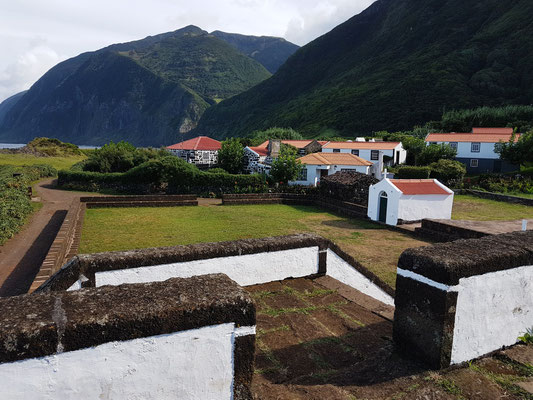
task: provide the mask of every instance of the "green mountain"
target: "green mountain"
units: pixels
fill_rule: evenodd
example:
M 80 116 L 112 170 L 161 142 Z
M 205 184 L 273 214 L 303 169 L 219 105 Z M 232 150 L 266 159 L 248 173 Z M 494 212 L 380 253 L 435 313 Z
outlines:
M 0 141 L 27 142 L 38 136 L 54 137 L 68 142 L 99 145 L 112 140 L 127 140 L 138 146 L 155 146 L 166 145 L 176 142 L 180 136 L 194 128 L 201 115 L 210 105 L 248 89 L 272 75 L 260 63 L 247 56 L 228 43 L 194 26 L 190 26 L 182 29 L 132 42 L 112 45 L 98 51 L 82 54 L 59 64 L 50 70 L 25 93 L 9 99 L 0 105 Z
M 243 53 L 259 62 L 271 73 L 275 73 L 284 62 L 300 47 L 282 38 L 266 36 L 260 37 L 214 31 L 211 34 L 225 41 Z
M 533 97 L 533 2 L 528 0 L 378 0 L 366 10 L 300 49 L 287 60 L 274 76 L 249 90 L 210 108 L 203 116 L 194 134 L 205 134 L 220 138 L 237 135 L 246 135 L 255 130 L 274 126 L 294 128 L 309 136 L 315 136 L 331 128 L 347 136 L 368 134 L 374 131 L 410 129 L 415 125 L 439 118 L 445 110 L 514 104 L 532 104 Z

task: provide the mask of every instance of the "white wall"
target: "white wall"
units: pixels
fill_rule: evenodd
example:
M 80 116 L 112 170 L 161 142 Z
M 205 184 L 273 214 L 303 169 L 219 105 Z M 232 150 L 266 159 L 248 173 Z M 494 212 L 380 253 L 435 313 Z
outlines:
M 495 143 L 480 143 L 480 152 L 471 152 L 471 142 L 458 142 L 456 158 L 466 158 L 489 159 L 498 159 L 500 158 L 499 154 L 494 152 Z M 435 142 L 438 144 L 449 144 L 449 142 Z M 425 143 L 429 146 L 430 141 Z M 472 141 L 475 142 L 475 140 Z
M 141 283 L 162 281 L 175 277 L 187 278 L 193 276 L 216 273 L 223 273 L 242 286 L 264 283 L 285 279 L 291 277 L 302 277 L 318 273 L 318 246 L 237 256 L 224 257 L 161 265 L 99 272 L 95 273 L 96 286 L 111 285 L 119 285 L 123 283 Z
M 452 351 L 452 364 L 459 363 L 472 359 L 517 342 L 517 337 L 533 327 L 533 265 L 461 279 L 457 288 L 458 292 Z
M 399 200 L 398 213 L 398 219 L 401 219 L 405 221 L 417 221 L 425 218 L 440 219 L 451 219 L 454 195 L 404 195 L 402 194 Z
M 381 192 L 386 192 L 388 197 L 386 224 L 392 225 L 396 225 L 398 220 L 399 204 L 400 198 L 402 195 L 401 191 L 387 179 L 383 179 L 375 185 L 371 185 L 369 189 L 369 195 L 367 216 L 372 220 L 378 221 L 379 217 L 379 197 Z
M 45 357 L 0 364 L 0 398 L 12 400 L 41 399 L 45 400 L 80 399 L 152 399 L 156 400 L 173 399 L 233 399 L 233 360 L 235 329 L 232 323 L 205 327 L 187 331 L 120 342 L 111 342 L 94 347 Z
M 396 161 L 396 151 L 400 151 L 400 164 L 405 163 L 407 155 L 406 151 L 400 143 L 395 149 L 381 150 L 385 156 L 393 157 L 393 163 L 397 162 Z M 371 149 L 359 149 L 359 154 L 358 156 L 364 159 L 373 163 L 379 162 L 377 160 L 371 160 Z M 333 153 L 333 148 L 323 148 L 321 152 L 329 153 Z M 346 153 L 351 154 L 352 149 L 340 149 L 340 153 Z
M 335 253 L 329 249 L 327 251 L 327 271 L 326 275 L 330 276 L 335 279 L 356 289 L 363 293 L 380 301 L 386 304 L 394 306 L 394 299 L 388 294 L 359 272 Z
M 369 174 L 370 167 L 368 166 L 327 165 L 320 165 L 304 164 L 303 167 L 307 169 L 307 180 L 297 180 L 289 182 L 290 185 L 295 185 L 316 186 L 317 183 L 320 182 L 320 170 L 328 170 L 328 176 L 333 174 L 342 170 L 352 170 L 364 174 Z

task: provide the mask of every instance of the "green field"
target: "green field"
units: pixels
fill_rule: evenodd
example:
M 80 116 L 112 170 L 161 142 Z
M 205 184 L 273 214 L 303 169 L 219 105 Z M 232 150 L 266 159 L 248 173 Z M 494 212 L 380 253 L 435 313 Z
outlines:
M 499 220 L 533 219 L 533 207 L 516 204 L 512 204 L 479 198 L 474 196 L 464 195 L 455 195 L 453 208 L 452 219 L 459 220 L 476 220 L 480 221 Z
M 80 253 L 89 253 L 118 250 L 232 240 L 273 236 L 304 232 L 312 232 L 323 236 L 337 243 L 357 260 L 375 273 L 391 286 L 395 285 L 396 269 L 398 258 L 405 248 L 422 246 L 427 244 L 408 235 L 385 229 L 378 225 L 362 220 L 346 218 L 309 206 L 267 205 L 246 205 L 242 206 L 179 207 L 161 208 L 115 208 L 89 209 L 86 214 L 82 235 Z
M 85 156 L 51 157 L 38 157 L 33 155 L 21 154 L 10 154 L 0 153 L 0 165 L 7 165 L 20 166 L 24 165 L 47 164 L 52 166 L 58 170 L 63 169 L 68 169 L 74 164 L 85 159 L 87 157 Z

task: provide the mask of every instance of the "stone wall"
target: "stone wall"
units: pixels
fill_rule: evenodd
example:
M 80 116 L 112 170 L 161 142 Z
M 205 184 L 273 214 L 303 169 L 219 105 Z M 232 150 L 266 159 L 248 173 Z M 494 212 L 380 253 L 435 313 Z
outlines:
M 120 207 L 162 207 L 185 206 L 194 206 L 198 205 L 197 195 L 193 194 L 188 195 L 143 195 L 121 196 L 105 196 L 83 197 L 79 198 L 81 202 L 86 204 L 87 208 Z
M 418 357 L 436 369 L 479 357 L 502 347 L 516 343 L 518 337 L 533 326 L 533 231 L 526 231 L 467 240 L 463 240 L 415 249 L 408 249 L 401 255 L 398 265 L 395 302 L 394 333 L 395 343 L 408 354 Z
M 516 204 L 520 204 L 529 206 L 533 206 L 533 199 L 529 198 L 525 198 L 497 193 L 487 192 L 475 190 L 468 189 L 458 190 L 458 194 L 467 194 L 486 199 L 504 202 Z
M 0 299 L 0 382 L 2 398 L 11 399 L 132 398 L 155 399 L 196 398 L 237 399 L 251 399 L 250 385 L 253 374 L 253 361 L 255 341 L 255 306 L 249 294 L 226 276 L 221 274 L 181 279 L 173 279 L 158 283 L 111 286 L 68 292 L 41 293 Z

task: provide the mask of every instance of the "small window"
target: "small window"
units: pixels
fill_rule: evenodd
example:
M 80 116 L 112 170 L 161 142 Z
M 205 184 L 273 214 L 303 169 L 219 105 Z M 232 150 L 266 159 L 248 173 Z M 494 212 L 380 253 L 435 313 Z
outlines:
M 359 156 L 359 151 L 358 149 L 356 150 L 351 150 L 351 154 L 358 156 Z
M 371 150 L 371 160 L 379 160 L 379 151 L 377 150 Z
M 478 159 L 471 159 L 470 162 L 470 167 L 475 168 L 479 167 L 478 166 Z
M 298 179 L 300 181 L 307 181 L 307 168 L 305 167 L 303 167 L 300 172 Z
M 333 149 L 333 153 L 340 153 L 340 149 Z
M 475 142 L 471 143 L 471 152 L 480 152 L 480 143 L 478 142 Z
M 452 148 L 456 150 L 458 149 L 458 142 L 451 142 L 450 141 L 449 146 Z

